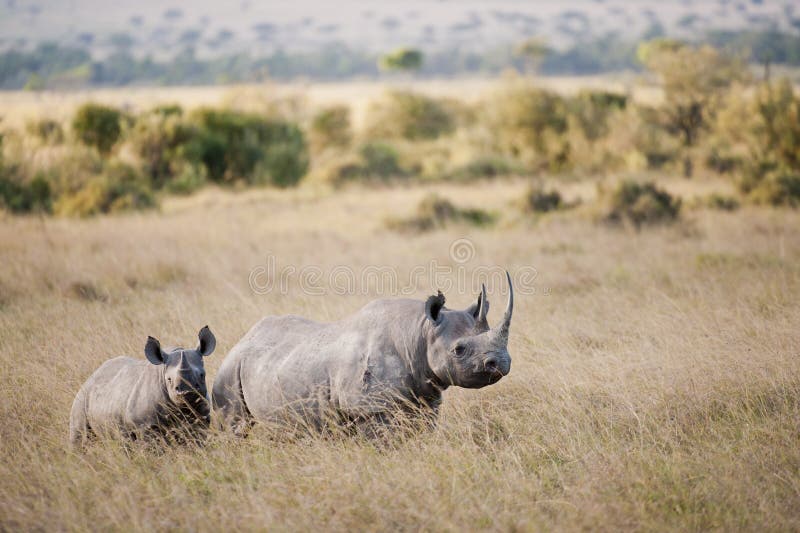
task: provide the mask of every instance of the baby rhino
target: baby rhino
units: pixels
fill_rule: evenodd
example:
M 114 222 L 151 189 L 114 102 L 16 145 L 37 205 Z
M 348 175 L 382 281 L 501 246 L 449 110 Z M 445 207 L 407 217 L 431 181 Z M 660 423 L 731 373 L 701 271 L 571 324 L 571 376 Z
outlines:
M 117 357 L 106 362 L 95 371 L 79 390 L 72 407 L 70 422 L 70 442 L 74 445 L 81 445 L 86 438 L 104 431 L 119 431 L 122 436 L 135 440 L 147 436 L 166 436 L 175 430 L 201 430 L 208 427 L 210 408 L 206 385 L 203 358 L 214 351 L 217 339 L 206 325 L 199 332 L 199 347 L 193 351 L 180 348 L 163 350 L 158 340 L 149 336 L 144 351 L 148 362 L 127 357 Z

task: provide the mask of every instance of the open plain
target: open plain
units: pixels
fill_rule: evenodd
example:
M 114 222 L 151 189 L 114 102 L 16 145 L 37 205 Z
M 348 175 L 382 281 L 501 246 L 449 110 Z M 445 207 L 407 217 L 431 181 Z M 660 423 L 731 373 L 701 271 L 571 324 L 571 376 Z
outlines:
M 703 208 L 685 209 L 677 223 L 637 230 L 601 224 L 582 208 L 536 217 L 522 215 L 515 205 L 527 183 L 508 180 L 461 185 L 352 188 L 334 194 L 309 188 L 236 192 L 207 189 L 189 198 L 167 198 L 161 210 L 83 220 L 8 216 L 0 225 L 0 530 L 242 529 L 519 530 L 553 529 L 794 530 L 800 523 L 800 212 L 748 206 L 734 213 Z M 287 439 L 260 428 L 244 441 L 213 431 L 206 446 L 155 450 L 102 440 L 80 454 L 66 446 L 70 404 L 81 383 L 105 359 L 122 354 L 141 357 L 147 335 L 192 346 L 192 333 L 208 323 L 218 337 L 218 348 L 206 363 L 210 383 L 227 350 L 263 315 L 291 313 L 328 321 L 347 315 L 375 297 L 427 297 L 441 281 L 411 273 L 434 262 L 451 270 L 448 306 L 465 308 L 477 294 L 469 286 L 460 291 L 456 277 L 461 271 L 468 281 L 486 265 L 535 274 L 518 293 L 509 347 L 513 361 L 510 376 L 483 390 L 448 389 L 437 429 L 384 442 L 314 434 Z M 498 214 L 496 224 L 482 229 L 455 223 L 423 234 L 398 233 L 387 228 L 387 218 L 407 216 L 431 189 L 459 205 L 479 207 Z M 360 274 L 370 267 L 396 275 L 399 286 L 362 285 Z M 497 282 L 490 284 L 490 324 L 497 320 L 506 296 Z M 687 200 L 704 182 L 664 182 Z M 330 274 L 345 265 L 357 282 L 347 290 Z M 594 188 L 563 185 L 565 198 L 592 196 Z M 299 275 L 312 267 L 322 274 L 312 283 Z M 462 256 L 452 243 L 468 247 Z

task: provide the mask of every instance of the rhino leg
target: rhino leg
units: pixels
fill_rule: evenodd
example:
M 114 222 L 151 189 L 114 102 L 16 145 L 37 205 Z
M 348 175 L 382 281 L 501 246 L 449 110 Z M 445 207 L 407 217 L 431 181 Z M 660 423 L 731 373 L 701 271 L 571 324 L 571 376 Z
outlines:
M 360 417 L 354 421 L 357 434 L 369 440 L 380 441 L 386 440 L 392 433 L 392 427 L 395 423 L 394 417 L 386 413 L 377 413 L 364 417 Z
M 212 404 L 213 410 L 221 420 L 223 426 L 233 432 L 236 436 L 245 437 L 253 423 L 253 418 L 245 402 L 241 381 L 239 375 L 239 365 L 232 371 L 225 372 L 222 368 L 214 383 L 212 393 Z
M 69 443 L 74 448 L 80 448 L 86 439 L 90 437 L 91 429 L 89 426 L 86 412 L 85 391 L 81 389 L 75 399 L 71 411 L 69 429 Z

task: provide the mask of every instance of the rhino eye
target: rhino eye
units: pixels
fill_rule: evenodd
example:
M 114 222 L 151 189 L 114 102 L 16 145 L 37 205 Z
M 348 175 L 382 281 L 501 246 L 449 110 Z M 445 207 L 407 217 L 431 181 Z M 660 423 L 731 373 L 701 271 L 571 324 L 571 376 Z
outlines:
M 466 346 L 459 344 L 457 345 L 456 345 L 454 349 L 454 353 L 458 356 L 463 356 L 466 352 L 467 351 Z

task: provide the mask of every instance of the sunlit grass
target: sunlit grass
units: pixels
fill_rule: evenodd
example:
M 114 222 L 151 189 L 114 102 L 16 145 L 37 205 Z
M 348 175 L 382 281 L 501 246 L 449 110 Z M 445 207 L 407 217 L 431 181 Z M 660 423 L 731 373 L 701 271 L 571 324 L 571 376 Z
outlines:
M 193 198 L 168 200 L 162 212 L 83 220 L 7 218 L 0 225 L 0 526 L 9 530 L 246 529 L 521 530 L 554 529 L 790 530 L 800 528 L 800 305 L 800 213 L 745 207 L 734 213 L 701 209 L 685 211 L 677 223 L 637 231 L 598 224 L 576 210 L 528 219 L 515 208 L 528 183 L 509 181 L 466 186 L 446 185 L 321 193 L 313 191 L 202 192 Z M 155 449 L 103 440 L 80 455 L 66 446 L 70 403 L 81 384 L 104 359 L 123 354 L 140 357 L 148 334 L 168 343 L 194 344 L 193 332 L 208 323 L 218 338 L 217 352 L 206 361 L 210 381 L 229 348 L 263 315 L 291 313 L 328 321 L 349 314 L 376 295 L 305 295 L 292 277 L 286 293 L 254 294 L 247 283 L 250 271 L 273 255 L 278 265 L 361 268 L 368 265 L 397 267 L 401 281 L 417 265 L 450 264 L 449 244 L 465 236 L 475 244 L 476 256 L 465 265 L 467 274 L 480 265 L 536 268 L 535 294 L 518 294 L 509 348 L 513 360 L 511 374 L 496 385 L 479 391 L 448 390 L 437 429 L 378 443 L 357 437 L 303 435 L 285 439 L 261 426 L 243 441 L 214 431 L 205 446 Z M 495 226 L 477 228 L 459 223 L 414 236 L 385 230 L 386 217 L 408 217 L 431 190 L 461 206 L 478 207 L 500 214 Z M 570 185 L 561 189 L 568 198 L 594 194 L 593 186 Z M 448 306 L 466 307 L 475 295 L 449 292 Z M 497 320 L 504 297 L 493 290 L 490 321 Z M 421 278 L 415 298 L 436 292 L 429 280 Z M 685 195 L 706 189 L 683 184 L 670 189 Z

